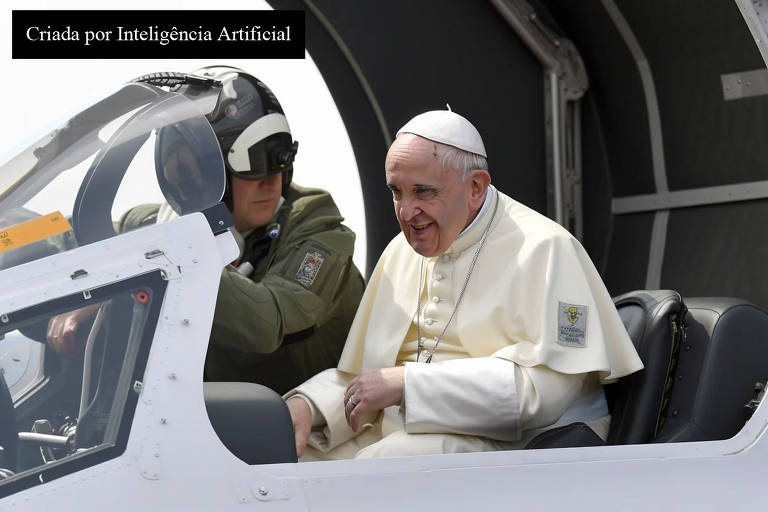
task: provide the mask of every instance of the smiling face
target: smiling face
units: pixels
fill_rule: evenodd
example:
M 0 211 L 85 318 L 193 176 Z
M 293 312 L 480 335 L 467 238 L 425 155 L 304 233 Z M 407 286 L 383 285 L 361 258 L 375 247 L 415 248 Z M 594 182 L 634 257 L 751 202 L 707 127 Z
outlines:
M 277 173 L 258 180 L 252 180 L 242 179 L 235 176 L 231 177 L 233 210 L 232 215 L 235 222 L 235 227 L 240 233 L 256 228 L 265 226 L 273 219 L 282 191 L 282 173 Z
M 407 133 L 399 136 L 391 146 L 386 158 L 385 167 L 387 184 L 392 193 L 395 213 L 401 228 L 408 242 L 416 252 L 426 257 L 438 256 L 446 251 L 464 228 L 473 220 L 482 204 L 490 177 L 485 170 L 473 170 L 462 183 L 460 171 L 444 168 L 440 160 L 437 144 L 421 137 Z

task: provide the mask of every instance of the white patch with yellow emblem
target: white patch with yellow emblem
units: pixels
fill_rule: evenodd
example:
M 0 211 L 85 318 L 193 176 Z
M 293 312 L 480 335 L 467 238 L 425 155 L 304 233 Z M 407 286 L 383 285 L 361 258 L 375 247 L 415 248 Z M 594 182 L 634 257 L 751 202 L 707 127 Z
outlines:
M 584 305 L 578 305 L 560 302 L 558 304 L 558 338 L 557 342 L 562 345 L 581 348 L 586 347 L 586 335 L 587 315 L 588 307 Z
M 321 253 L 317 251 L 308 251 L 305 256 L 296 274 L 296 280 L 308 289 L 311 286 L 315 279 L 325 259 Z

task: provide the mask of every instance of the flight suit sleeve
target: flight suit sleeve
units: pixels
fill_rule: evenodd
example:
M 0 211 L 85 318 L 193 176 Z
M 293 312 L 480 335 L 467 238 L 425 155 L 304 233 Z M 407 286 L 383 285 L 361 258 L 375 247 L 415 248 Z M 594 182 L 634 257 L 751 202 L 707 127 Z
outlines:
M 351 261 L 355 235 L 347 228 L 338 224 L 335 228 L 315 234 L 302 240 L 286 240 L 264 277 L 258 283 L 240 274 L 230 265 L 222 273 L 212 331 L 212 338 L 219 347 L 250 354 L 270 353 L 278 349 L 284 341 L 298 340 L 311 335 L 314 327 L 323 323 L 329 318 L 343 293 L 348 279 L 360 278 Z

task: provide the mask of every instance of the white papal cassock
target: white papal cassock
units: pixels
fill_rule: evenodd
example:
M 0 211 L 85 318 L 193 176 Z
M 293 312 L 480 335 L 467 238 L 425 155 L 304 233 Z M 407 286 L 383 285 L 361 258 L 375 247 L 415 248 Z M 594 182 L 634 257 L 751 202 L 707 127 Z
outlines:
M 463 298 L 430 363 L 416 362 L 418 289 L 423 258 L 412 250 L 401 232 L 384 251 L 372 275 L 351 328 L 338 368 L 324 371 L 285 395 L 301 394 L 310 404 L 314 420 L 306 460 L 477 451 L 518 448 L 543 429 L 583 420 L 604 437 L 607 433 L 609 418 L 601 385 L 643 368 L 601 278 L 580 243 L 558 224 L 490 187 L 479 215 L 442 256 L 424 259 L 425 276 L 421 294 L 420 332 L 430 348 L 449 320 L 487 224 L 491 222 L 488 238 L 478 257 Z M 363 370 L 396 366 L 405 364 L 404 402 L 372 417 L 357 434 L 345 422 L 343 395 L 348 382 Z

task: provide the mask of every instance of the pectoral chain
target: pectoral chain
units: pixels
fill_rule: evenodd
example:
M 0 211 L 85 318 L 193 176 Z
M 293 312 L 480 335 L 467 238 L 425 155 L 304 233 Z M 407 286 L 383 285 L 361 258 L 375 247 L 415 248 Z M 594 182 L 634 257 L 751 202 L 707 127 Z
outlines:
M 421 336 L 420 331 L 421 298 L 425 263 L 425 257 L 421 258 L 420 266 L 419 285 L 418 289 L 416 318 L 417 322 L 417 362 L 422 361 L 429 364 L 456 313 L 461 302 L 480 253 L 485 244 L 498 207 L 499 201 L 498 192 L 496 189 L 495 205 L 489 220 L 485 228 L 479 244 L 474 254 L 455 306 L 440 335 L 436 337 L 434 345 L 431 349 L 425 348 L 424 344 L 424 340 Z

